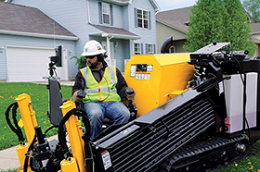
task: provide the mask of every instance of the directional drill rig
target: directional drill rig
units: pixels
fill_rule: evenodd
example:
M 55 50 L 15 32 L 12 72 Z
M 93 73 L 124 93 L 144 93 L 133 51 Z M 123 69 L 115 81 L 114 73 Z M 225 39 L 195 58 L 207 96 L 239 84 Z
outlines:
M 50 113 L 51 122 L 59 126 L 58 142 L 50 145 L 41 132 L 31 108 L 28 104 L 30 101 L 27 95 L 20 95 L 17 100 L 23 121 L 31 121 L 25 131 L 30 145 L 24 143 L 23 139 L 18 137 L 22 144 L 17 149 L 21 166 L 18 171 L 47 171 L 110 172 L 136 171 L 143 172 L 154 172 L 209 171 L 220 168 L 239 161 L 248 155 L 250 146 L 260 138 L 259 129 L 260 124 L 259 117 L 260 108 L 258 104 L 260 91 L 258 88 L 260 59 L 250 60 L 247 51 L 241 52 L 228 50 L 229 43 L 215 43 L 215 42 L 193 53 L 150 55 L 136 55 L 130 59 L 125 68 L 125 77 L 128 85 L 136 91 L 136 97 L 134 101 L 137 107 L 137 118 L 124 125 L 111 125 L 93 140 L 90 140 L 90 127 L 86 113 L 81 109 L 77 108 L 73 102 L 66 102 L 61 106 L 63 117 L 54 113 Z M 50 80 L 50 93 L 57 81 Z M 71 146 L 67 146 L 66 132 Z M 12 130 L 19 134 L 18 129 Z M 25 113 L 30 115 L 23 118 Z M 20 103 L 27 99 L 25 104 Z M 82 119 L 84 126 L 78 118 Z M 23 110 L 29 107 L 27 111 Z

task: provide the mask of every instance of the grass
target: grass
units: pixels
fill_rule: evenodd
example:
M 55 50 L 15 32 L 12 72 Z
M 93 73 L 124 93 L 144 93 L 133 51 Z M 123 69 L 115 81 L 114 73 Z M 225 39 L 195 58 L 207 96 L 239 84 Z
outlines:
M 0 83 L 0 139 L 0 150 L 14 146 L 19 144 L 18 137 L 12 131 L 8 125 L 5 118 L 5 112 L 8 106 L 16 101 L 15 100 L 20 94 L 25 93 L 30 95 L 32 103 L 32 107 L 35 112 L 36 117 L 38 125 L 41 126 L 43 132 L 49 127 L 51 126 L 49 119 L 47 115 L 48 107 L 48 91 L 46 85 L 42 84 L 24 83 Z M 71 94 L 72 86 L 65 86 L 61 85 L 61 91 L 64 99 L 71 99 Z M 48 132 L 47 137 L 56 134 L 57 130 Z M 19 109 L 17 114 L 18 122 L 20 118 Z M 11 112 L 10 115 L 11 117 Z M 25 138 L 25 133 L 24 136 Z
M 26 93 L 31 96 L 32 103 L 33 109 L 36 113 L 36 118 L 38 123 L 42 128 L 43 132 L 51 125 L 47 116 L 48 104 L 48 90 L 46 89 L 46 85 L 39 84 L 25 83 L 0 83 L 0 143 L 0 150 L 19 144 L 17 136 L 13 133 L 7 124 L 5 118 L 5 112 L 8 106 L 12 103 L 16 102 L 15 99 L 17 96 L 23 93 Z M 219 170 L 219 172 L 260 172 L 260 165 L 259 161 L 260 157 L 260 150 L 253 152 L 255 153 L 250 155 L 244 159 L 240 162 L 236 164 L 231 165 L 226 168 Z M 64 99 L 71 99 L 71 92 L 72 86 L 61 86 L 61 91 Z M 47 136 L 50 136 L 56 134 L 57 130 L 53 131 L 49 131 Z M 260 147 L 260 140 L 253 145 L 256 147 Z M 3 172 L 10 172 L 17 171 L 11 169 L 6 171 L 0 171 Z M 17 116 L 19 117 L 19 112 Z
M 1 170 L 1 172 L 17 172 L 18 169 L 10 169 L 8 170 Z
M 230 165 L 226 168 L 224 168 L 218 171 L 219 172 L 260 172 L 260 165 L 259 161 L 260 157 L 260 150 L 252 149 L 250 155 L 245 158 L 238 163 Z M 260 146 L 260 140 L 259 140 L 252 146 L 259 148 Z

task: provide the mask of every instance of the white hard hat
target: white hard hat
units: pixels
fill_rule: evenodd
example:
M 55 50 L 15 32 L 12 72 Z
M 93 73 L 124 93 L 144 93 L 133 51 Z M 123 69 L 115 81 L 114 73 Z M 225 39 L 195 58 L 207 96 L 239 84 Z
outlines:
M 101 54 L 103 54 L 107 51 L 105 50 L 104 50 L 100 43 L 94 40 L 90 40 L 92 41 L 88 41 L 85 45 L 83 51 L 82 56 L 93 56 Z

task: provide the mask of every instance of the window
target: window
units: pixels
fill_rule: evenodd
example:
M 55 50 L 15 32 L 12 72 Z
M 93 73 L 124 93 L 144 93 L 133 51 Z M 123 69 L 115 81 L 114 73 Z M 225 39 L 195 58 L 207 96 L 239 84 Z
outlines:
M 106 24 L 110 24 L 110 5 L 105 3 L 102 3 L 102 13 L 103 23 Z
M 135 43 L 134 46 L 134 54 L 141 54 L 141 44 L 139 43 Z
M 113 25 L 113 6 L 111 4 L 103 3 L 99 2 L 98 5 L 99 3 L 99 22 L 100 24 L 104 24 Z
M 148 44 L 147 47 L 147 54 L 154 54 L 154 45 L 152 44 Z
M 149 26 L 149 12 L 144 10 L 138 9 L 137 8 L 136 14 L 137 12 L 137 17 L 136 15 L 137 21 L 137 26 L 141 28 L 147 28 L 148 30 Z

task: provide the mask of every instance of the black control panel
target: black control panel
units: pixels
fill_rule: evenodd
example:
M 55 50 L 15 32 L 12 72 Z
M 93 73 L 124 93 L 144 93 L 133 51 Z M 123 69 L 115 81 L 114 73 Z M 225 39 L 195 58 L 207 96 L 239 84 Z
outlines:
M 147 72 L 147 64 L 137 64 L 136 72 Z

